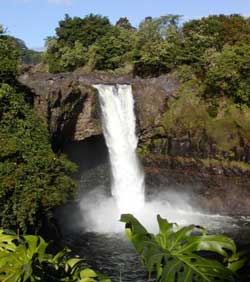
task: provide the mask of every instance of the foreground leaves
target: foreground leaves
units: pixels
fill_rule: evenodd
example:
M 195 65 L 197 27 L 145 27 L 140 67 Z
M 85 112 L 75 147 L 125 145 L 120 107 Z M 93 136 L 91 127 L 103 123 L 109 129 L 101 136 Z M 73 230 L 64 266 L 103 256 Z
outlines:
M 157 218 L 159 226 L 159 234 L 155 235 L 148 233 L 146 229 L 142 226 L 138 220 L 128 213 L 121 216 L 121 221 L 126 223 L 126 234 L 135 247 L 137 251 L 141 256 L 143 263 L 147 266 L 150 276 L 156 270 L 156 277 L 158 282 L 204 282 L 225 281 L 223 282 L 235 281 L 235 277 L 233 272 L 218 261 L 205 258 L 200 255 L 200 251 L 213 252 L 223 258 L 227 258 L 232 255 L 236 255 L 236 247 L 232 239 L 222 235 L 207 235 L 205 229 L 191 225 L 180 229 L 176 224 L 170 223 L 158 215 Z
M 68 254 L 71 250 L 65 249 L 54 256 L 45 252 L 48 245 L 40 236 L 26 236 L 20 237 L 13 235 L 6 234 L 3 230 L 0 229 L 0 282 L 13 282 L 52 281 L 89 282 L 110 282 L 110 279 L 109 279 L 89 268 L 83 260 L 78 258 L 69 258 Z

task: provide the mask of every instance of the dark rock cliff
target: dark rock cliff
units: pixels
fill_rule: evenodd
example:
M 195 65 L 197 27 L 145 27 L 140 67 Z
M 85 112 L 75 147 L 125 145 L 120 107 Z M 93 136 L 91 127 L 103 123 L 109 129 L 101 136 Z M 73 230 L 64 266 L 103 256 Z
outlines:
M 63 142 L 72 141 L 80 141 L 92 136 L 102 134 L 100 119 L 98 114 L 97 97 L 95 89 L 91 87 L 90 83 L 86 83 L 82 82 L 71 74 L 63 74 L 55 75 L 39 73 L 30 75 L 31 74 L 25 74 L 19 77 L 19 81 L 31 89 L 34 94 L 34 107 L 40 117 L 47 123 L 52 139 L 53 145 L 58 148 L 63 145 Z
M 89 75 L 83 75 L 72 73 L 56 74 L 37 73 L 33 74 L 24 74 L 18 78 L 20 82 L 31 89 L 34 94 L 34 105 L 37 112 L 47 123 L 54 143 L 59 146 L 63 141 L 81 141 L 89 137 L 102 134 L 100 118 L 100 113 L 96 91 L 91 85 L 101 83 L 107 84 L 118 83 L 131 83 L 133 88 L 138 126 L 138 134 L 141 141 L 145 140 L 151 136 L 152 129 L 156 126 L 166 106 L 167 101 L 174 93 L 178 85 L 177 81 L 167 76 L 151 79 L 134 79 L 129 76 L 117 77 L 110 75 L 95 74 Z

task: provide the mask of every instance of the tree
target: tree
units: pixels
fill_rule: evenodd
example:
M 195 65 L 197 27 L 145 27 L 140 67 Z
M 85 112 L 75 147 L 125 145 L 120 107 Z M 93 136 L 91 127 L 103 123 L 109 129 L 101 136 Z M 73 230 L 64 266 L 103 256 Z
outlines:
M 183 39 L 182 58 L 182 62 L 185 64 L 193 65 L 198 73 L 204 71 L 203 66 L 204 62 L 203 60 L 204 56 L 203 55 L 207 50 L 212 48 L 217 51 L 221 51 L 225 44 L 230 45 L 239 44 L 240 42 L 243 44 L 250 43 L 250 22 L 249 18 L 245 18 L 239 15 L 232 15 L 228 16 L 222 15 L 212 15 L 214 16 L 205 17 L 200 19 L 192 20 L 188 22 L 184 23 L 182 30 Z
M 0 26 L 0 83 L 4 81 L 13 81 L 18 72 L 18 68 L 20 53 L 17 47 L 12 39 L 8 36 L 4 34 L 4 30 L 2 26 Z
M 180 51 L 180 41 L 181 39 L 179 31 L 178 22 L 180 17 L 176 15 L 168 15 L 157 18 L 147 18 L 140 24 L 135 48 L 134 53 L 135 74 L 142 76 L 157 76 L 163 73 L 169 72 L 178 62 L 178 58 Z
M 99 39 L 96 43 L 92 45 L 89 51 L 88 56 L 89 61 L 88 64 L 91 69 L 105 70 L 108 69 L 114 69 L 122 67 L 126 64 L 125 63 L 131 62 L 131 50 L 133 50 L 135 41 L 135 34 L 133 30 L 123 28 L 113 27 L 111 31 L 104 36 Z
M 87 59 L 87 55 L 86 54 L 89 49 L 91 45 L 95 44 L 100 38 L 109 33 L 112 27 L 107 17 L 104 17 L 97 15 L 90 14 L 83 18 L 76 17 L 72 18 L 65 14 L 65 19 L 59 22 L 59 26 L 56 30 L 57 37 L 48 38 L 46 43 L 47 47 L 47 51 L 44 57 L 44 61 L 49 64 L 49 71 L 52 72 L 72 71 L 78 67 L 82 66 L 86 63 Z
M 130 30 L 134 30 L 136 29 L 132 26 L 127 17 L 122 17 L 116 22 L 116 26 L 122 28 L 120 27 Z
M 140 23 L 139 28 L 138 34 L 139 38 L 139 42 L 141 45 L 149 41 L 153 41 L 166 40 L 168 37 L 169 31 L 174 29 L 177 30 L 180 17 L 181 16 L 175 15 L 165 15 L 167 16 L 162 16 L 158 18 L 151 18 L 147 17 L 144 21 Z
M 74 46 L 70 47 L 66 45 L 64 46 L 58 42 L 55 38 L 52 37 L 47 39 L 47 51 L 44 56 L 45 61 L 49 64 L 49 72 L 53 72 L 72 71 L 79 67 L 83 66 L 86 62 L 87 58 L 86 53 L 87 49 L 83 46 L 81 42 L 77 41 L 74 44 Z
M 47 63 L 49 67 L 49 71 L 52 73 L 55 73 L 63 71 L 60 64 L 61 55 L 60 48 L 61 48 L 60 45 L 55 37 L 48 37 L 45 44 L 47 51 L 44 53 L 43 58 L 44 63 Z
M 221 50 L 225 44 L 233 45 L 240 42 L 249 42 L 250 38 L 249 31 L 250 33 L 250 20 L 237 14 L 226 16 L 228 15 L 213 15 L 208 17 L 204 17 L 200 19 L 192 20 L 188 22 L 183 25 L 183 34 L 185 38 L 190 38 L 190 40 L 196 35 L 203 37 L 211 38 L 208 42 L 209 46 L 203 46 L 209 48 L 216 48 L 216 50 Z M 192 43 L 195 44 L 195 42 Z
M 249 60 L 250 54 L 250 48 L 249 44 L 241 44 L 233 46 L 225 45 L 221 52 L 214 52 L 208 59 L 210 63 L 205 77 L 205 82 L 208 88 L 207 91 L 214 94 L 224 94 L 228 96 L 233 98 L 237 103 L 246 104 L 250 107 L 250 97 L 249 86 L 250 64 Z
M 83 18 L 77 17 L 71 18 L 66 13 L 64 20 L 59 22 L 59 26 L 56 30 L 57 38 L 62 43 L 72 47 L 76 41 L 82 42 L 81 43 L 84 47 L 88 47 L 94 43 L 102 36 L 106 34 L 110 29 L 111 25 L 107 17 L 103 17 L 99 15 L 90 14 Z

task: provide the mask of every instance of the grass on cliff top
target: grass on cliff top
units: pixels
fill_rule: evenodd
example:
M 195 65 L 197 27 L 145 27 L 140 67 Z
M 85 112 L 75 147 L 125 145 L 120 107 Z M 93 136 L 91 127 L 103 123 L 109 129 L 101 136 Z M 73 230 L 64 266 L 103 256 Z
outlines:
M 204 167 L 208 168 L 211 167 L 221 167 L 225 168 L 234 169 L 234 168 L 239 169 L 243 171 L 247 171 L 250 170 L 250 164 L 248 163 L 243 162 L 239 161 L 229 161 L 225 160 L 207 159 L 200 159 L 200 160 Z
M 175 161 L 183 166 L 188 165 L 186 166 L 193 165 L 198 165 L 205 168 L 213 168 L 219 167 L 227 169 L 239 169 L 244 172 L 249 171 L 250 171 L 250 163 L 239 161 L 221 160 L 209 158 L 205 159 L 199 158 L 194 158 L 178 156 L 174 157 L 166 156 L 161 156 L 163 155 L 156 156 L 154 155 L 153 159 L 161 161 L 162 160 L 166 160 L 166 158 L 170 160 Z
M 250 171 L 250 163 L 248 163 L 240 161 L 226 160 L 221 160 L 209 158 L 206 159 L 198 158 L 197 159 L 178 156 L 173 158 L 175 159 L 175 160 L 183 165 L 191 163 L 200 163 L 203 167 L 207 168 L 214 167 L 221 167 L 231 169 L 239 169 L 243 171 Z

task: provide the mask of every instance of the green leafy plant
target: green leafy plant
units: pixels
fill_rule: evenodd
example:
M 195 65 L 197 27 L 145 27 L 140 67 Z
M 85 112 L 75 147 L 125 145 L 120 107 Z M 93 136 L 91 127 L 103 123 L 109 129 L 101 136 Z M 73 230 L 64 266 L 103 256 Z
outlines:
M 103 282 L 109 282 L 111 280 L 89 268 L 83 260 L 78 258 L 70 258 L 69 255 L 70 249 L 65 249 L 54 256 L 51 254 L 45 252 L 48 245 L 40 236 L 33 236 L 29 235 L 21 237 L 14 235 L 7 234 L 0 228 L 0 281 L 5 282 L 17 282 L 48 281 L 92 282 L 98 281 Z
M 235 281 L 235 274 L 222 263 L 224 258 L 226 260 L 231 256 L 236 254 L 236 246 L 232 239 L 223 235 L 206 235 L 206 229 L 192 225 L 181 228 L 177 225 L 169 222 L 158 215 L 157 218 L 159 226 L 159 234 L 155 235 L 149 233 L 140 223 L 136 218 L 129 214 L 121 215 L 121 221 L 126 223 L 126 234 L 135 247 L 138 253 L 141 255 L 142 261 L 147 267 L 149 272 L 149 277 L 156 270 L 156 277 L 158 282 L 203 282 L 226 281 Z M 206 258 L 199 253 L 203 251 L 212 253 L 221 257 L 222 262 Z
M 19 56 L 20 54 L 18 49 L 16 46 L 14 41 L 8 36 L 4 34 L 4 30 L 0 24 L 0 83 L 3 82 L 13 82 L 14 79 L 18 72 Z
M 29 232 L 36 232 L 40 227 L 45 216 L 49 218 L 53 208 L 60 205 L 73 198 L 77 187 L 69 175 L 77 168 L 74 164 L 70 162 L 63 156 L 59 157 L 54 154 L 51 148 L 48 131 L 44 123 L 38 118 L 30 105 L 25 101 L 23 93 L 17 92 L 14 88 L 7 84 L 0 84 L 0 225 L 5 228 L 19 230 L 24 233 L 29 229 Z

